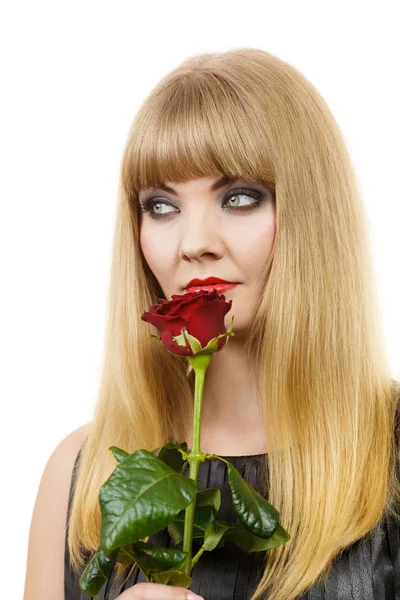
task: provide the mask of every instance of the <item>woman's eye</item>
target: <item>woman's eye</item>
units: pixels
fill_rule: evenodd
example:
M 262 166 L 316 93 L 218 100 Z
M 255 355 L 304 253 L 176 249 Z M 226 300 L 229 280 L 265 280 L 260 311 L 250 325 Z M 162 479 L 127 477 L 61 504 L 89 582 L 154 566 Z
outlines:
M 165 213 L 157 212 L 151 212 L 155 209 L 158 210 L 161 206 L 171 207 L 171 205 L 163 201 L 151 200 L 147 201 L 145 201 L 142 206 L 143 213 L 144 212 L 148 212 L 151 217 L 153 218 L 157 218 L 165 216 L 174 211 L 164 212 Z
M 229 204 L 229 202 L 233 199 L 234 201 L 240 198 L 247 198 L 251 197 L 247 194 L 241 193 L 236 193 L 228 196 L 223 202 L 228 203 L 228 207 L 235 208 L 240 208 L 236 205 Z M 250 202 L 250 203 L 246 205 L 246 204 L 243 206 L 248 206 L 253 204 L 257 204 L 254 202 Z
M 253 190 L 243 190 L 239 189 L 229 193 L 223 198 L 222 203 L 224 210 L 235 212 L 248 212 L 259 207 L 261 203 L 265 198 L 267 194 Z M 152 198 L 147 198 L 140 203 L 140 208 L 142 212 L 148 213 L 151 218 L 156 220 L 164 218 L 177 211 L 173 210 L 169 211 L 159 212 L 162 207 L 169 207 L 173 209 L 176 207 L 164 200 Z M 250 198 L 253 200 L 246 203 L 240 198 Z

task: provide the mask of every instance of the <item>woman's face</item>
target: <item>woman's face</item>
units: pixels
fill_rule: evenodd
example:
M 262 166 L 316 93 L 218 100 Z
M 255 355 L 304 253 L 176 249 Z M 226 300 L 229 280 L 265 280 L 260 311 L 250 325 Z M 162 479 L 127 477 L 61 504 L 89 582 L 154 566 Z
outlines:
M 240 284 L 232 289 L 222 292 L 228 302 L 232 298 L 232 308 L 225 317 L 225 326 L 229 326 L 232 316 L 235 315 L 234 331 L 251 323 L 260 287 L 262 273 L 273 246 L 275 234 L 275 204 L 273 194 L 264 184 L 243 180 L 232 181 L 218 177 L 201 177 L 182 183 L 168 183 L 163 185 L 172 189 L 153 188 L 140 191 L 139 198 L 142 210 L 140 228 L 140 244 L 146 261 L 168 300 L 175 294 L 184 294 L 189 281 L 194 278 L 204 279 L 211 276 Z M 152 205 L 148 203 L 149 198 L 153 200 Z

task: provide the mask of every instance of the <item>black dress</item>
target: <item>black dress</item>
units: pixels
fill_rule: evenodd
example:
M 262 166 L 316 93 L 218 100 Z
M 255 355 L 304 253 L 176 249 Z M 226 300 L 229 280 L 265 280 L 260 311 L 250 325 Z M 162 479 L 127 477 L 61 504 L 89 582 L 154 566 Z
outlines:
M 343 552 L 336 560 L 326 583 L 316 585 L 298 600 L 400 600 L 400 522 L 389 515 L 369 535 L 355 543 Z M 263 572 L 265 552 L 246 553 L 236 546 L 228 543 L 223 547 L 203 554 L 192 570 L 191 575 L 193 579 L 190 589 L 207 600 L 249 600 Z M 199 489 L 217 487 L 221 489 L 221 505 L 218 515 L 218 519 L 236 522 L 237 518 L 232 505 L 228 481 L 226 464 L 216 459 L 201 463 L 197 484 Z M 260 491 L 257 483 L 258 475 L 264 467 L 264 454 L 235 457 L 224 457 L 235 466 L 241 475 L 251 486 Z M 104 600 L 106 592 L 109 600 L 114 600 L 126 589 L 137 583 L 146 581 L 141 572 L 135 568 L 124 585 L 117 586 L 112 576 L 95 599 Z M 79 577 L 74 577 L 70 569 L 68 548 L 66 544 L 65 553 L 65 600 L 88 600 L 88 596 L 81 591 L 78 583 Z M 174 547 L 173 541 L 169 536 L 167 528 L 150 537 L 148 542 L 165 547 Z M 72 500 L 74 480 L 80 454 L 76 458 L 71 484 L 68 511 Z M 184 473 L 188 477 L 190 467 L 187 463 Z M 182 542 L 176 548 L 182 549 Z M 196 548 L 195 543 L 193 549 L 195 554 Z

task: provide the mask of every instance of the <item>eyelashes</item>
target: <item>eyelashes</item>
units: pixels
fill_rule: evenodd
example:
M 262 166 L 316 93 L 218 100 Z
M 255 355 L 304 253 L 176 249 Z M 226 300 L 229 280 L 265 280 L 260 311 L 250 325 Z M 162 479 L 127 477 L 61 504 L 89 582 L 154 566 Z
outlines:
M 236 207 L 234 206 L 229 206 L 223 210 L 244 213 L 248 213 L 259 208 L 262 203 L 266 198 L 266 194 L 253 190 L 242 188 L 238 188 L 227 193 L 222 200 L 222 204 L 224 204 L 233 197 L 240 196 L 245 196 L 253 198 L 255 201 L 250 204 Z M 153 212 L 154 205 L 163 205 L 175 208 L 173 204 L 163 199 L 150 196 L 151 197 L 146 198 L 140 202 L 139 210 L 143 213 L 147 213 L 151 219 L 156 220 L 163 219 L 177 213 L 176 211 L 172 211 L 164 213 L 157 213 Z

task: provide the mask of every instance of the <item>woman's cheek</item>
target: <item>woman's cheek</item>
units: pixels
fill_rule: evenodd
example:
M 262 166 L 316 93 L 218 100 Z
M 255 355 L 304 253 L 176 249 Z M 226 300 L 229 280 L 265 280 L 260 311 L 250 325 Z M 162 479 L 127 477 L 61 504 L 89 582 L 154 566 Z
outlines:
M 170 241 L 164 240 L 161 234 L 154 235 L 154 233 L 151 235 L 143 229 L 140 236 L 140 244 L 145 259 L 149 267 L 158 279 L 158 275 L 161 275 L 164 271 L 169 270 L 168 266 L 171 254 Z

